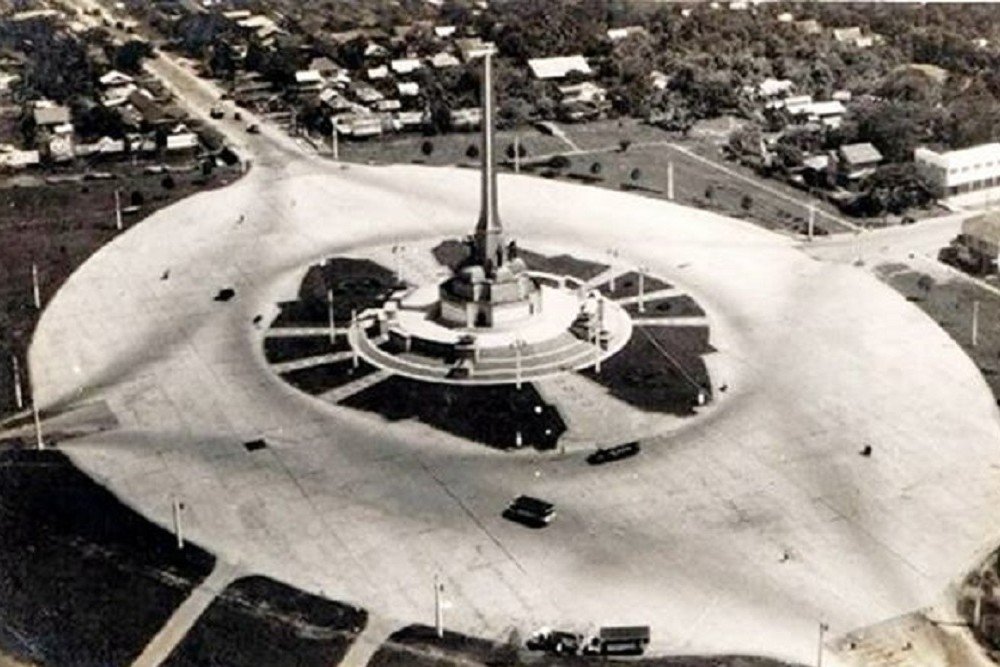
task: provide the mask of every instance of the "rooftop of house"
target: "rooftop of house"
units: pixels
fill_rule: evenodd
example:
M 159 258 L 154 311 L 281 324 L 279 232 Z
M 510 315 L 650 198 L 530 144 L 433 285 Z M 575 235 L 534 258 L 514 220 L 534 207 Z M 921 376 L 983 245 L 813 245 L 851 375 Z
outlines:
M 866 142 L 843 145 L 839 148 L 839 153 L 843 161 L 849 165 L 857 165 L 875 163 L 880 162 L 883 158 L 882 154 L 871 143 Z
M 34 122 L 39 126 L 51 126 L 62 125 L 70 122 L 71 118 L 71 112 L 69 108 L 61 105 L 37 102 L 33 111 Z
M 576 71 L 588 76 L 593 72 L 583 55 L 572 55 L 543 58 L 529 59 L 528 64 L 535 77 L 543 80 L 564 78 L 571 72 Z

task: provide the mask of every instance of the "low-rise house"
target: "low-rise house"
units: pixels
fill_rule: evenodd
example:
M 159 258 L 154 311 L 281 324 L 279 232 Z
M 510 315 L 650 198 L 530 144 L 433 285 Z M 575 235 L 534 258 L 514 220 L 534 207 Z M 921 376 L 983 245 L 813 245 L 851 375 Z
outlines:
M 860 27 L 852 26 L 853 27 L 835 28 L 832 30 L 832 34 L 835 41 L 842 43 L 853 43 L 862 37 L 862 32 Z
M 418 58 L 404 58 L 391 61 L 390 67 L 394 73 L 401 75 L 405 75 L 410 74 L 422 68 L 423 64 Z
M 606 31 L 606 34 L 609 40 L 614 41 L 619 41 L 627 38 L 633 35 L 642 34 L 646 34 L 646 29 L 642 26 L 625 26 L 627 27 L 615 28 L 611 28 Z
M 126 152 L 126 143 L 125 139 L 113 139 L 109 137 L 103 137 L 98 140 L 90 144 L 77 144 L 75 148 L 75 153 L 77 157 L 98 158 L 110 158 L 123 156 Z
M 847 90 L 838 90 L 833 92 L 831 97 L 833 101 L 838 101 L 842 103 L 848 102 L 852 100 L 852 95 L 851 91 Z
M 491 53 L 495 52 L 496 48 L 493 42 L 484 41 L 479 37 L 456 39 L 455 44 L 459 51 L 464 62 L 470 62 Z
M 320 72 L 316 70 L 300 70 L 295 73 L 295 86 L 298 93 L 318 92 L 324 86 L 324 79 Z
M 375 103 L 374 107 L 376 111 L 384 113 L 398 111 L 402 108 L 402 104 L 400 100 L 390 98 L 381 100 Z
M 434 26 L 434 32 L 435 36 L 440 39 L 444 39 L 450 37 L 454 35 L 456 31 L 456 26 L 452 25 L 444 25 L 442 26 Z
M 311 59 L 306 69 L 312 71 L 319 72 L 322 77 L 329 79 L 335 78 L 342 68 L 329 58 L 325 56 L 319 56 Z
M 178 133 L 168 135 L 166 138 L 166 144 L 165 148 L 168 153 L 194 152 L 198 149 L 199 143 L 198 136 L 194 133 L 186 130 Z
M 459 131 L 473 131 L 479 129 L 482 121 L 482 110 L 478 107 L 465 108 L 455 109 L 450 111 L 450 122 L 453 129 Z
M 401 82 L 397 84 L 397 89 L 400 97 L 414 97 L 420 94 L 420 85 L 416 82 Z
M 934 181 L 946 197 L 1000 186 L 1000 143 L 987 143 L 959 150 L 940 152 L 921 147 L 914 150 L 914 160 Z
M 106 89 L 135 83 L 134 78 L 129 75 L 116 70 L 111 70 L 100 77 L 99 82 L 101 87 Z
M 37 100 L 33 106 L 33 118 L 37 128 L 49 128 L 66 124 L 71 122 L 71 112 L 69 108 L 65 106 L 56 104 L 47 100 Z
M 598 118 L 605 114 L 611 106 L 607 98 L 607 91 L 602 87 L 589 81 L 571 85 L 560 86 L 559 90 L 561 97 L 559 104 L 559 113 L 562 118 L 572 121 L 588 120 Z
M 361 104 L 368 105 L 374 104 L 384 99 L 384 95 L 372 86 L 358 82 L 351 85 L 351 91 L 354 96 Z
M 72 161 L 75 156 L 74 147 L 73 126 L 69 122 L 61 125 L 52 126 L 45 148 L 46 155 L 50 161 L 57 163 L 62 163 Z
M 770 99 L 787 96 L 794 90 L 794 83 L 788 79 L 777 79 L 768 77 L 756 87 L 756 94 L 763 99 Z
M 16 171 L 40 165 L 41 157 L 38 150 L 21 150 L 9 144 L 0 144 L 0 170 L 12 171 Z
M 335 127 L 338 134 L 355 139 L 363 139 L 381 135 L 383 131 L 383 125 L 381 116 L 371 114 L 348 114 L 335 118 Z
M 572 72 L 576 72 L 588 76 L 592 74 L 592 70 L 583 55 L 571 55 L 554 57 L 529 59 L 528 65 L 536 79 L 543 80 L 559 80 L 564 78 Z
M 237 21 L 237 25 L 245 35 L 249 36 L 251 35 L 260 40 L 264 40 L 277 34 L 284 32 L 277 24 L 274 20 L 267 16 L 261 15 L 253 15 Z
M 368 80 L 373 81 L 382 80 L 388 78 L 389 74 L 389 70 L 388 67 L 383 65 L 377 67 L 369 68 L 366 73 Z
M 367 44 L 363 55 L 366 61 L 387 57 L 389 53 L 388 49 L 382 45 L 375 42 L 367 42 Z
M 841 102 L 834 100 L 813 102 L 807 109 L 808 120 L 812 122 L 817 122 L 828 128 L 838 128 L 846 111 L 846 107 Z
M 792 23 L 794 20 L 794 15 L 789 12 L 783 12 L 777 16 L 777 21 L 783 23 Z
M 343 113 L 351 110 L 353 106 L 347 98 L 339 92 L 332 89 L 328 88 L 321 91 L 318 97 L 321 103 L 325 105 L 333 114 Z
M 778 100 L 772 103 L 773 108 L 783 108 L 787 110 L 789 114 L 795 116 L 808 114 L 813 102 L 812 95 L 801 95 L 789 97 L 783 100 Z
M 794 26 L 801 32 L 807 35 L 819 35 L 822 31 L 822 25 L 815 19 L 807 19 L 805 20 L 795 21 Z
M 665 73 L 655 70 L 649 74 L 650 84 L 654 90 L 662 90 L 666 89 L 669 83 L 669 78 Z
M 453 67 L 460 65 L 459 59 L 452 54 L 447 52 L 439 52 L 430 58 L 429 62 L 432 68 L 437 69 L 443 69 Z
M 870 142 L 843 145 L 837 150 L 838 162 L 838 172 L 842 180 L 850 185 L 854 185 L 874 173 L 877 167 L 883 161 L 883 156 Z
M 394 115 L 394 121 L 393 126 L 396 131 L 417 131 L 421 130 L 427 125 L 428 119 L 426 115 L 423 111 L 401 111 Z

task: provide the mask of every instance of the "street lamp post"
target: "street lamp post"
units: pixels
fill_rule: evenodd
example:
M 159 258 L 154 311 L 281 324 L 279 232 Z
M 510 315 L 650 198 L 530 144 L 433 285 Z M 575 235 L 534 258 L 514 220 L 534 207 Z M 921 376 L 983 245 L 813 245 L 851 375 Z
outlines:
M 23 409 L 23 397 L 18 358 L 15 353 L 11 355 L 12 363 L 12 370 L 14 387 L 15 403 L 18 410 Z
M 172 501 L 172 509 L 174 526 L 177 545 L 178 549 L 184 549 L 184 538 L 182 520 L 182 515 L 184 508 L 184 504 L 175 497 Z
M 645 306 L 644 302 L 645 292 L 645 275 L 648 269 L 644 266 L 638 266 L 638 313 L 645 313 Z
M 335 326 L 334 303 L 333 287 L 327 289 L 328 324 L 329 328 L 329 337 L 332 345 L 335 341 Z
M 817 667 L 822 667 L 824 650 L 824 640 L 825 634 L 829 629 L 829 625 L 824 622 L 820 622 L 819 625 L 817 652 Z
M 443 638 L 443 612 L 442 597 L 444 588 L 440 581 L 439 576 L 435 573 L 434 580 L 434 591 L 435 613 L 435 629 L 437 638 Z
M 405 246 L 398 243 L 392 246 L 392 251 L 395 261 L 396 277 L 397 283 L 403 283 L 402 270 L 402 254 L 405 250 Z
M 123 228 L 123 224 L 120 197 L 120 191 L 117 187 L 114 192 L 115 210 L 116 229 L 120 232 Z
M 611 258 L 612 266 L 611 268 L 612 272 L 609 283 L 611 293 L 615 292 L 615 272 L 614 261 L 619 257 L 619 252 L 617 248 L 612 247 L 607 250 L 607 255 Z

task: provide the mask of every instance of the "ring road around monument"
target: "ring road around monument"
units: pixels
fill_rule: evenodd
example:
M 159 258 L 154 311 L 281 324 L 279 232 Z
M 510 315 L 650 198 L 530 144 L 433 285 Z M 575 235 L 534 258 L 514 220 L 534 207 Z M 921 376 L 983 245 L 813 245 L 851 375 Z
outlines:
M 605 190 L 515 176 L 501 178 L 503 220 L 525 248 L 595 258 L 613 247 L 666 279 L 677 279 L 706 312 L 716 353 L 705 358 L 714 384 L 729 388 L 680 429 L 646 442 L 641 456 L 611 467 L 590 468 L 577 453 L 498 452 L 416 423 L 336 407 L 294 389 L 272 373 L 262 351 L 267 331 L 251 324 L 276 317 L 275 303 L 295 300 L 306 266 L 360 248 L 389 247 L 462 236 L 478 203 L 477 173 L 416 167 L 342 169 L 290 156 L 280 169 L 261 165 L 233 187 L 188 199 L 155 214 L 101 250 L 68 280 L 41 317 L 30 356 L 36 399 L 47 411 L 83 401 L 105 403 L 119 427 L 60 444 L 77 465 L 147 517 L 169 527 L 173 498 L 184 499 L 186 535 L 229 562 L 365 608 L 398 625 L 432 618 L 434 575 L 445 583 L 448 628 L 498 637 L 511 627 L 649 624 L 657 651 L 762 653 L 806 661 L 815 658 L 816 620 L 826 620 L 833 636 L 934 603 L 1000 533 L 997 410 L 975 366 L 930 319 L 864 271 L 813 261 L 787 239 L 711 213 Z M 544 531 L 523 530 L 499 517 L 511 497 L 524 493 L 556 502 L 560 516 Z M 614 423 L 623 403 L 593 384 L 577 393 L 579 418 Z M 227 286 L 237 294 L 225 304 L 211 298 Z M 249 451 L 243 444 L 260 438 L 267 446 Z

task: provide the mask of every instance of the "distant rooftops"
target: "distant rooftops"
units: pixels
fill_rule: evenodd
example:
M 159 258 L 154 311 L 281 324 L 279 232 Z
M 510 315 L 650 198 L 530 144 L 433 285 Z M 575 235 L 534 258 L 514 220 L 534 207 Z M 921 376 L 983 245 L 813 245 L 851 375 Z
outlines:
M 585 75 L 590 75 L 592 71 L 585 58 L 581 55 L 531 59 L 527 62 L 535 77 L 543 80 L 564 78 L 571 72 L 575 71 Z

